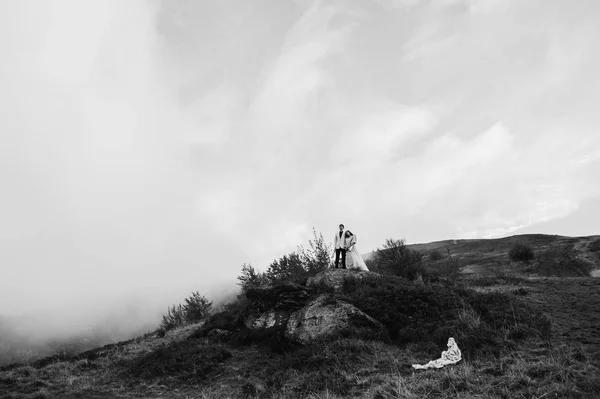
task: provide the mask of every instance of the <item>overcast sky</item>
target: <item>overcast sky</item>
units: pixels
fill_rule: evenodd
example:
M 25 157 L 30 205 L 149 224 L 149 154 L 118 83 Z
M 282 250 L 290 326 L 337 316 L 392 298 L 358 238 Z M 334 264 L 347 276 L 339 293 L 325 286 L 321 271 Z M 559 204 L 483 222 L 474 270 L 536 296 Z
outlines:
M 413 243 L 455 238 L 499 237 L 521 232 L 578 235 L 600 234 L 600 51 L 600 2 L 593 0 L 350 0 L 79 1 L 0 0 L 0 315 L 137 294 L 168 302 L 195 289 L 215 295 L 234 284 L 242 262 L 264 269 L 270 261 L 308 242 L 313 226 L 330 241 L 340 222 L 357 234 L 359 251 L 368 253 L 392 236 Z

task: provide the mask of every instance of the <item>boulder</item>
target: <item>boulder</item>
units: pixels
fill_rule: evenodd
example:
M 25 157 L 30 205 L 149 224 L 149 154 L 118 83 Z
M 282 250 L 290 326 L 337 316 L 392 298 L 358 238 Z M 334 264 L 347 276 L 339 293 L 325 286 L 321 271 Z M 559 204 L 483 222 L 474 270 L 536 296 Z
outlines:
M 274 328 L 284 328 L 289 318 L 290 313 L 285 311 L 272 310 L 267 312 L 256 315 L 251 315 L 247 317 L 244 321 L 245 327 L 254 330 L 264 330 Z
M 256 331 L 277 330 L 282 331 L 285 329 L 289 316 L 295 311 L 299 310 L 309 302 L 310 296 L 307 288 L 298 284 L 288 283 L 267 287 L 258 287 L 250 289 L 246 293 L 249 302 L 248 304 L 249 314 L 245 316 L 243 323 L 246 328 Z
M 303 308 L 293 313 L 289 318 L 285 331 L 285 337 L 292 341 L 305 344 L 318 339 L 341 335 L 362 338 L 386 337 L 387 333 L 383 325 L 352 305 L 325 295 L 320 295 Z
M 372 272 L 349 269 L 335 269 L 333 268 L 322 271 L 313 277 L 308 278 L 307 283 L 307 287 L 311 288 L 321 286 L 331 288 L 335 291 L 340 290 L 343 286 L 345 280 L 352 279 L 360 279 L 378 274 Z

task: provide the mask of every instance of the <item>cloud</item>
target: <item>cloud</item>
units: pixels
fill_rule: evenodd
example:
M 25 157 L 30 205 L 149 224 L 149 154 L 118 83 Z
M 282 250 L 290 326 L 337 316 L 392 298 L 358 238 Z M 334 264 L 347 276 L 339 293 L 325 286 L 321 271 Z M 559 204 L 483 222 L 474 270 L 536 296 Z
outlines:
M 2 3 L 0 37 L 5 62 L 0 67 L 2 120 L 0 154 L 3 195 L 0 200 L 2 263 L 12 265 L 7 278 L 13 288 L 3 286 L 0 303 L 21 303 L 10 310 L 28 309 L 44 302 L 64 302 L 87 295 L 114 296 L 136 291 L 174 298 L 192 288 L 210 290 L 218 281 L 233 285 L 241 264 L 247 261 L 260 268 L 311 238 L 312 226 L 328 236 L 341 221 L 359 236 L 361 250 L 368 251 L 391 237 L 417 241 L 499 235 L 576 212 L 578 205 L 597 197 L 598 100 L 597 7 L 590 2 L 576 7 L 559 2 L 431 1 L 374 2 L 260 2 L 155 2 L 99 2 L 85 7 L 75 1 L 48 4 Z
M 193 114 L 180 106 L 170 81 L 162 76 L 160 41 L 154 26 L 154 11 L 144 2 L 98 2 L 84 6 L 77 2 L 62 1 L 50 4 L 4 3 L 2 33 L 5 63 L 0 66 L 4 89 L 0 97 L 6 117 L 2 120 L 0 154 L 3 165 L 0 176 L 3 183 L 0 216 L 3 220 L 0 262 L 7 267 L 0 293 L 1 313 L 15 313 L 47 306 L 60 306 L 84 298 L 92 298 L 100 309 L 104 300 L 129 293 L 150 292 L 166 286 L 171 294 L 181 295 L 193 288 L 231 281 L 235 275 L 232 269 L 213 274 L 210 283 L 204 279 L 208 269 L 222 262 L 236 264 L 245 259 L 230 239 L 219 234 L 196 210 L 197 185 L 188 147 L 191 135 L 198 139 L 198 124 L 192 120 Z M 13 46 L 10 37 L 22 37 L 21 46 Z

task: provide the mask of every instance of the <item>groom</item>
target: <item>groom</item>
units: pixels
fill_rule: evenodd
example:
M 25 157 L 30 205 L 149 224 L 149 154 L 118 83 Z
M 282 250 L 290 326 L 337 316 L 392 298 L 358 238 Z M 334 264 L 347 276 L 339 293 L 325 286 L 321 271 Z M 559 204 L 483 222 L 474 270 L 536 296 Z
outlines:
M 342 264 L 342 268 L 346 269 L 346 240 L 345 236 L 344 225 L 340 223 L 339 228 L 339 232 L 335 236 L 334 244 L 335 250 L 335 268 L 338 268 L 339 261 L 341 256 Z

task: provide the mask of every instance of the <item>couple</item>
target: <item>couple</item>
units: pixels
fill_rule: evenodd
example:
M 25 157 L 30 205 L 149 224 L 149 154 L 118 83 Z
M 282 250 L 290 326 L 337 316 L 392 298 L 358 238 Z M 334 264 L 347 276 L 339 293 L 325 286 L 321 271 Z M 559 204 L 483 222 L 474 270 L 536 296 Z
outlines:
M 344 230 L 344 224 L 339 224 L 339 231 L 335 236 L 334 244 L 335 250 L 335 262 L 334 267 L 338 268 L 340 257 L 341 254 L 342 268 L 347 269 L 356 269 L 364 271 L 369 271 L 364 261 L 356 249 L 356 236 L 348 230 Z M 350 262 L 350 265 L 346 263 L 347 258 Z

